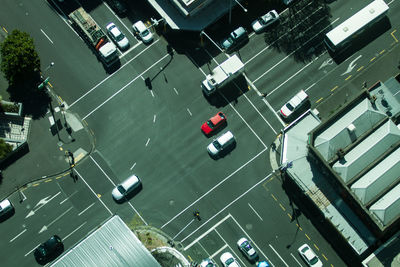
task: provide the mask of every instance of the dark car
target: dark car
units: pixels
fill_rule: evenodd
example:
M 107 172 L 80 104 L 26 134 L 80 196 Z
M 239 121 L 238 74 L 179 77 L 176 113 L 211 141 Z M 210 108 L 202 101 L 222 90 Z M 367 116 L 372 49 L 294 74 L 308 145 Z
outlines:
M 64 251 L 64 247 L 62 241 L 60 237 L 56 235 L 54 235 L 49 239 L 45 242 L 37 247 L 34 252 L 34 255 L 37 261 L 42 264 L 42 263 L 46 263 L 56 258 Z
M 107 1 L 111 8 L 118 16 L 122 16 L 126 15 L 128 8 L 127 10 L 127 5 L 121 0 L 109 0 Z
M 240 27 L 230 33 L 229 37 L 225 39 L 221 42 L 221 47 L 228 53 L 232 52 L 233 50 L 237 48 L 245 42 L 248 41 L 248 36 L 247 31 L 242 27 Z

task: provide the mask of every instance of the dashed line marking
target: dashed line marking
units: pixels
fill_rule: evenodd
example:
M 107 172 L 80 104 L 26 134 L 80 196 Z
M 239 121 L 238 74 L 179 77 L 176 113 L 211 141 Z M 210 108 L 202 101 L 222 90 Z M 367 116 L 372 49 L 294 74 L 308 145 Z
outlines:
M 2 27 L 3 30 L 7 33 L 9 32 L 5 29 L 7 28 Z
M 131 166 L 130 170 L 131 170 L 135 167 L 136 163 L 136 162 Z
M 331 89 L 331 93 L 332 92 L 338 88 L 338 86 L 335 86 L 335 87 Z
M 370 59 L 370 62 L 374 61 L 376 58 L 377 57 L 374 57 Z
M 179 95 L 179 94 L 176 88 L 175 87 L 173 88 L 176 94 Z
M 308 240 L 312 240 L 311 239 L 306 233 L 305 235 Z
M 153 119 L 153 123 L 155 123 L 156 119 L 157 116 L 154 114 Z
M 349 75 L 345 80 L 347 81 L 348 80 L 353 76 L 351 75 Z
M 35 183 L 37 184 L 33 184 L 32 187 L 34 187 L 40 185 L 39 183 Z
M 324 99 L 322 97 L 315 102 L 318 103 Z
M 292 219 L 292 218 L 291 214 L 287 213 L 287 214 L 290 219 L 291 221 Z
M 192 115 L 192 114 L 189 109 L 190 108 L 187 108 L 187 112 L 188 112 L 191 117 Z
M 272 198 L 276 201 L 277 201 L 277 198 L 272 194 L 271 193 Z
M 48 179 L 44 181 L 45 183 L 53 181 L 51 180 L 53 179 Z
M 322 252 L 322 256 L 327 262 L 328 260 L 328 259 Z
M 300 230 L 302 231 L 302 227 L 298 224 L 296 222 L 296 225 L 299 229 Z
M 318 250 L 316 251 L 320 251 L 319 247 L 315 244 L 314 243 L 314 247 Z
M 150 139 L 149 137 L 145 145 L 147 147 L 150 141 Z
M 380 54 L 380 55 L 384 53 L 386 50 L 384 49 L 378 53 Z
M 364 69 L 364 66 L 361 66 L 361 67 L 357 69 L 357 72 L 362 71 L 360 70 Z
M 285 207 L 280 203 L 279 206 L 280 206 L 282 210 L 286 211 Z

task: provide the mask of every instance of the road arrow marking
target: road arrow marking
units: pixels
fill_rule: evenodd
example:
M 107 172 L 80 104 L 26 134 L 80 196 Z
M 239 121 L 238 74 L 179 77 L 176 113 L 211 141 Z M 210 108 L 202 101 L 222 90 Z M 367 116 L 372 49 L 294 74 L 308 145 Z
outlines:
M 39 234 L 47 230 L 48 228 L 49 227 L 57 221 L 68 212 L 74 207 L 70 207 L 69 209 L 64 212 L 54 220 L 47 225 L 44 225 L 39 232 Z
M 61 193 L 62 192 L 58 192 L 57 194 L 50 198 L 50 196 L 48 196 L 40 200 L 35 206 L 34 210 L 30 211 L 26 217 L 25 218 L 25 219 L 29 217 L 34 215 L 35 213 L 36 212 L 46 204 L 49 202 Z M 49 198 L 51 199 L 48 199 Z
M 362 55 L 360 55 L 352 61 L 349 65 L 346 71 L 347 72 L 342 73 L 341 76 L 346 75 L 346 74 L 351 72 L 355 67 L 356 66 L 355 61 L 356 61 L 362 57 Z

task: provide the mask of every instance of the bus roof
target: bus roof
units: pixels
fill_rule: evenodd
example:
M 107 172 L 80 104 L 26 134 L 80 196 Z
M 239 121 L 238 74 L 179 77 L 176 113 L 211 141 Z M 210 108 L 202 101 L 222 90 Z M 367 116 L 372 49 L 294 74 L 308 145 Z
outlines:
M 382 0 L 375 0 L 342 23 L 336 27 L 326 34 L 326 36 L 335 46 L 339 44 L 368 24 L 385 13 L 386 13 L 389 8 L 387 4 Z

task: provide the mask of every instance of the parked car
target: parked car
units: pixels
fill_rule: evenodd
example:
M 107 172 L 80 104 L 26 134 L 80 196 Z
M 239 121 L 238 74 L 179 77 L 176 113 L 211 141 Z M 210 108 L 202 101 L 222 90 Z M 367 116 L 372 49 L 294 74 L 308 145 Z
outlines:
M 212 260 L 207 258 L 208 259 L 204 259 L 200 264 L 200 267 L 216 267 L 216 265 Z
M 248 40 L 248 36 L 247 31 L 242 27 L 237 28 L 237 29 L 230 33 L 229 37 L 225 39 L 221 42 L 221 46 L 225 51 L 229 53 L 230 52 L 237 48 L 247 40 Z
M 109 23 L 106 27 L 108 33 L 110 37 L 117 45 L 121 50 L 126 50 L 129 46 L 129 41 L 127 38 L 114 23 Z
M 232 255 L 232 254 L 228 252 L 224 252 L 220 257 L 220 260 L 224 267 L 240 267 L 239 263 L 238 263 Z
M 14 208 L 12 204 L 8 199 L 5 199 L 0 202 L 0 218 L 3 219 L 4 219 L 9 216 L 13 214 L 11 213 L 14 213 Z
M 127 10 L 127 5 L 121 0 L 109 0 L 107 1 L 111 8 L 118 16 L 122 16 L 126 15 L 128 8 Z
M 207 146 L 208 153 L 213 157 L 214 157 L 218 156 L 221 152 L 235 143 L 235 139 L 233 135 L 229 130 L 222 135 L 216 139 L 214 139 L 214 141 Z
M 226 124 L 226 117 L 224 113 L 220 112 L 218 112 L 218 113 L 202 124 L 201 129 L 205 135 L 210 135 L 220 128 L 224 125 Z
M 239 248 L 242 252 L 249 260 L 253 260 L 257 258 L 258 255 L 254 248 L 252 247 L 250 243 L 247 239 L 243 237 L 244 238 L 240 238 L 237 242 L 237 244 Z
M 283 106 L 282 107 L 280 111 L 282 117 L 286 118 L 290 117 L 293 113 L 305 104 L 308 100 L 308 95 L 302 90 L 298 93 Z
M 60 237 L 56 235 L 54 235 L 49 239 L 45 242 L 37 247 L 34 252 L 34 255 L 37 261 L 42 264 L 50 261 L 55 259 L 56 258 L 64 251 L 64 247 L 62 241 Z
M 303 244 L 298 250 L 299 253 L 308 266 L 315 267 L 322 267 L 323 265 L 321 261 L 317 256 L 313 250 L 306 244 Z
M 297 0 L 283 0 L 283 3 L 287 6 L 291 5 L 292 3 L 296 1 Z
M 153 39 L 153 35 L 151 32 L 142 21 L 138 21 L 132 26 L 133 28 L 134 34 L 144 42 L 142 43 L 150 43 Z
M 278 21 L 279 17 L 279 15 L 276 10 L 271 10 L 266 14 L 260 17 L 252 23 L 252 26 L 253 30 L 257 33 L 259 33 L 263 31 L 269 26 L 273 24 Z
M 123 200 L 124 199 L 136 189 L 139 189 L 141 186 L 141 181 L 136 175 L 132 175 L 129 177 L 124 181 L 120 184 L 115 187 L 112 191 L 112 196 L 115 201 L 119 202 Z

